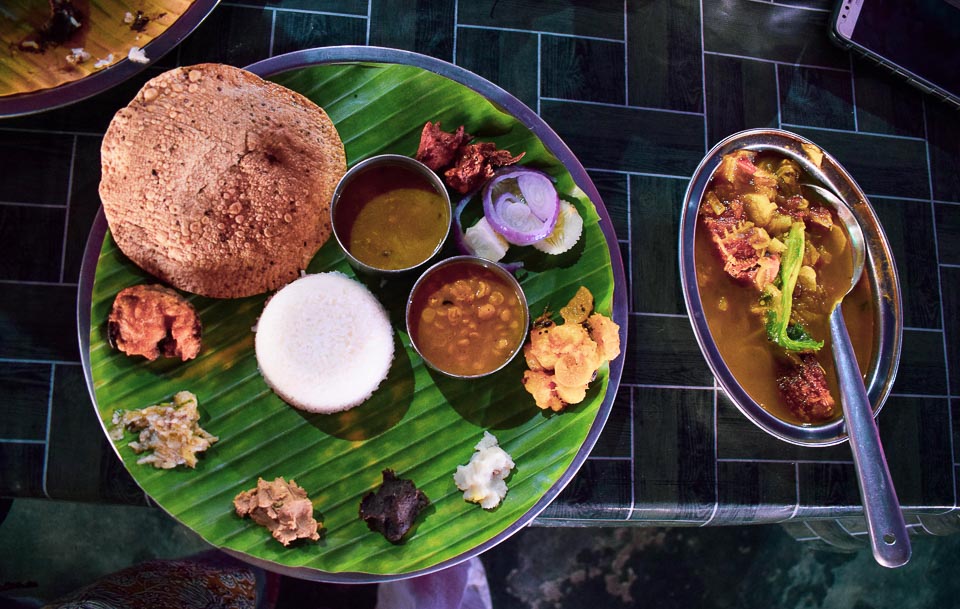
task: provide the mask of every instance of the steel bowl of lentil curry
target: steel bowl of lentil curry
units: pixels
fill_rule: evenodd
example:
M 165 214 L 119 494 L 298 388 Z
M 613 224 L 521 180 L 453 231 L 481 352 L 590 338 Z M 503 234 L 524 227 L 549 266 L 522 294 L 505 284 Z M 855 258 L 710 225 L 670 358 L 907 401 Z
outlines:
M 402 155 L 384 154 L 368 158 L 351 167 L 340 180 L 332 196 L 331 219 L 333 235 L 345 253 L 349 263 L 360 274 L 379 277 L 409 276 L 437 258 L 449 235 L 452 215 L 449 195 L 443 183 L 435 173 L 419 161 Z
M 800 188 L 801 183 L 815 183 L 841 196 L 850 206 L 864 233 L 868 259 L 860 282 L 842 299 L 842 310 L 875 417 L 889 396 L 899 363 L 903 327 L 899 281 L 889 242 L 869 201 L 854 179 L 828 152 L 799 135 L 777 129 L 754 129 L 731 135 L 712 148 L 695 171 L 684 197 L 679 238 L 681 283 L 689 317 L 701 351 L 724 393 L 749 420 L 771 435 L 797 445 L 829 446 L 846 440 L 836 374 L 832 358 L 828 318 L 835 301 L 849 286 L 853 261 L 846 232 L 833 211 Z
M 495 373 L 505 367 L 521 351 L 526 338 L 529 321 L 528 305 L 523 290 L 514 276 L 498 264 L 479 257 L 463 255 L 445 259 L 428 268 L 415 282 L 406 305 L 406 327 L 413 347 L 431 369 L 453 378 L 476 378 Z

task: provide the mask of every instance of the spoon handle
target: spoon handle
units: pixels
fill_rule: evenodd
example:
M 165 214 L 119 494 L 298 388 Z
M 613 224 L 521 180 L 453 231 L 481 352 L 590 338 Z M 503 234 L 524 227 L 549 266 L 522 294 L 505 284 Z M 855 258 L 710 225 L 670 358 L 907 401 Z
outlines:
M 834 308 L 829 318 L 833 348 L 833 354 L 838 376 L 844 417 L 855 466 L 873 553 L 878 563 L 887 567 L 898 567 L 907 563 L 911 555 L 911 544 L 895 489 L 892 482 L 872 410 L 839 305 Z

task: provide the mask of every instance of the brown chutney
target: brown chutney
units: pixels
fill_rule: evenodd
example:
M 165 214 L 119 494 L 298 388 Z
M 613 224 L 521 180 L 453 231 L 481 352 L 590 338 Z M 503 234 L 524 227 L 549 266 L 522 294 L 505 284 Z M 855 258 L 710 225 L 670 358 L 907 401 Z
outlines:
M 407 310 L 407 325 L 415 348 L 432 368 L 451 375 L 467 377 L 480 376 L 500 369 L 519 351 L 526 336 L 528 315 L 519 285 L 504 277 L 505 273 L 468 258 L 453 258 L 429 269 L 414 288 Z

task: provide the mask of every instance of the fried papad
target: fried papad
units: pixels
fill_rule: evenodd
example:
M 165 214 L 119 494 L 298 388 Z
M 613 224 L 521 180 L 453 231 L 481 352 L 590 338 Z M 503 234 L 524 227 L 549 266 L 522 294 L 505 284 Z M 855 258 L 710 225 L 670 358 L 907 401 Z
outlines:
M 202 64 L 170 70 L 145 83 L 132 102 L 114 116 L 102 144 L 102 176 L 99 191 L 111 232 L 122 252 L 141 268 L 182 290 L 216 298 L 244 297 L 276 289 L 297 278 L 331 233 L 329 207 L 333 190 L 346 169 L 344 146 L 329 116 L 319 107 L 299 94 L 240 69 L 220 64 Z

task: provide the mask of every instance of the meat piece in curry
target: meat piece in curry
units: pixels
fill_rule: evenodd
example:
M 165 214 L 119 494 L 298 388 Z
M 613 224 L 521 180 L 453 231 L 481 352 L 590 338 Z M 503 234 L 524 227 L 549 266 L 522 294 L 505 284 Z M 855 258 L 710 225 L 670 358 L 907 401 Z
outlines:
M 697 275 L 705 316 L 726 364 L 745 390 L 766 409 L 791 422 L 811 425 L 837 417 L 835 382 L 832 359 L 820 353 L 829 341 L 828 317 L 838 299 L 847 291 L 852 271 L 852 262 L 846 234 L 835 220 L 831 209 L 801 193 L 802 169 L 796 160 L 778 155 L 740 149 L 724 156 L 700 204 L 697 237 Z M 872 319 L 865 287 L 846 297 L 861 304 L 849 307 L 859 319 L 846 319 L 862 367 L 871 355 Z

